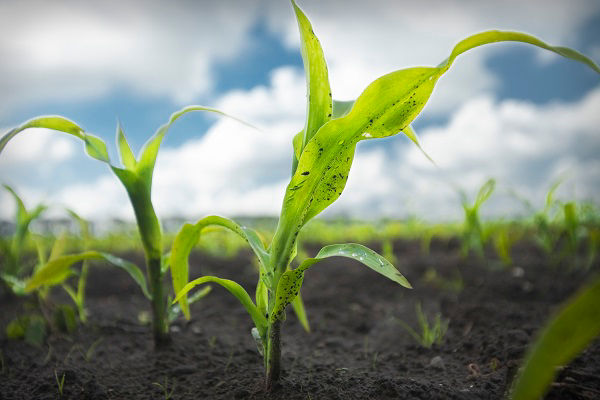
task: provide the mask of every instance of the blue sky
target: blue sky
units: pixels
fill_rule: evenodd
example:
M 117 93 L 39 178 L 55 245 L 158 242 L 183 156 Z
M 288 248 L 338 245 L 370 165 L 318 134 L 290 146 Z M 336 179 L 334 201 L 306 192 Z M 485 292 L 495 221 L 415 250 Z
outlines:
M 113 155 L 116 120 L 120 120 L 135 150 L 174 112 L 188 103 L 215 106 L 261 127 L 260 133 L 233 122 L 201 114 L 188 116 L 173 127 L 165 141 L 156 169 L 153 199 L 161 216 L 179 215 L 194 218 L 211 213 L 230 215 L 277 215 L 289 175 L 292 136 L 303 126 L 305 107 L 304 79 L 296 24 L 289 4 L 284 1 L 228 2 L 119 2 L 87 3 L 29 1 L 0 3 L 0 87 L 5 94 L 0 101 L 0 130 L 5 131 L 27 119 L 40 114 L 61 114 L 106 140 Z M 442 220 L 461 216 L 456 186 L 474 194 L 487 177 L 496 177 L 499 187 L 485 213 L 510 216 L 526 210 L 509 192 L 515 191 L 535 204 L 541 204 L 545 192 L 554 180 L 565 177 L 561 197 L 596 200 L 600 191 L 599 133 L 600 77 L 585 66 L 525 45 L 498 44 L 464 54 L 441 81 L 424 111 L 415 124 L 424 146 L 441 167 L 433 168 L 406 139 L 398 136 L 360 146 L 345 193 L 327 212 L 368 218 L 412 215 Z M 357 1 L 300 1 L 321 41 L 328 62 L 333 95 L 340 100 L 355 99 L 366 85 L 382 74 L 408 66 L 435 65 L 448 56 L 453 45 L 468 34 L 490 28 L 517 29 L 531 33 L 551 43 L 571 46 L 600 61 L 600 4 L 593 1 L 470 2 L 460 1 L 425 1 L 418 4 L 379 0 L 369 3 Z M 29 205 L 41 201 L 51 204 L 56 214 L 66 205 L 90 218 L 133 217 L 123 190 L 104 165 L 86 157 L 79 142 L 60 134 L 32 130 L 9 144 L 0 158 L 0 181 L 13 185 Z M 1 217 L 9 218 L 14 209 L 8 196 L 3 193 Z

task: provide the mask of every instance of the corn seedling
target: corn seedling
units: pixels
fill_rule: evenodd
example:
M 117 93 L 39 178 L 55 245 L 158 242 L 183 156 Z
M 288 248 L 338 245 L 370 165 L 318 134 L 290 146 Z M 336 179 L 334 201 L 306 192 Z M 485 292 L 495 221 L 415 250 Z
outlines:
M 551 46 L 530 35 L 515 32 L 489 31 L 473 35 L 457 44 L 448 58 L 436 67 L 419 67 L 399 70 L 383 76 L 371 83 L 353 104 L 338 104 L 332 100 L 326 63 L 321 46 L 306 16 L 292 0 L 300 32 L 302 54 L 307 80 L 307 116 L 304 129 L 293 138 L 294 151 L 291 180 L 287 187 L 277 228 L 268 248 L 253 231 L 228 221 L 223 223 L 244 237 L 250 244 L 260 261 L 261 270 L 256 292 L 256 304 L 245 290 L 235 282 L 211 276 L 201 277 L 184 286 L 178 293 L 176 299 L 185 304 L 186 293 L 196 285 L 212 282 L 222 285 L 238 298 L 249 313 L 255 325 L 254 336 L 263 355 L 267 390 L 280 378 L 281 362 L 281 327 L 284 320 L 286 307 L 297 300 L 306 270 L 326 257 L 340 256 L 354 259 L 403 286 L 410 287 L 408 281 L 385 259 L 366 247 L 356 244 L 327 245 L 313 258 L 305 259 L 295 270 L 289 267 L 296 254 L 297 238 L 304 225 L 334 202 L 343 192 L 353 159 L 356 146 L 359 141 L 387 137 L 403 132 L 419 147 L 417 138 L 410 124 L 418 115 L 428 100 L 438 79 L 450 68 L 457 56 L 473 48 L 493 42 L 514 41 L 532 44 L 586 64 L 600 74 L 600 68 L 590 59 L 571 49 Z M 185 280 L 187 273 L 187 253 L 180 253 L 175 260 L 177 243 L 195 243 L 206 220 L 183 227 L 175 241 L 171 255 L 171 266 L 184 269 L 178 280 Z
M 440 313 L 436 313 L 432 322 L 430 322 L 423 311 L 420 303 L 416 303 L 415 310 L 419 326 L 420 332 L 418 332 L 401 320 L 396 321 L 423 347 L 426 348 L 431 348 L 434 344 L 441 345 L 448 328 L 449 320 L 443 319 Z
M 462 248 L 463 256 L 467 256 L 470 251 L 474 250 L 479 256 L 483 257 L 483 255 L 486 238 L 479 214 L 479 210 L 483 203 L 489 199 L 495 188 L 495 180 L 489 178 L 480 189 L 473 204 L 469 204 L 467 197 L 464 191 L 460 192 L 462 205 L 464 212 L 463 237 Z
M 168 267 L 168 257 L 163 257 L 163 248 L 162 231 L 151 200 L 152 177 L 160 146 L 171 125 L 184 114 L 195 111 L 207 111 L 225 115 L 217 110 L 200 106 L 189 106 L 171 115 L 169 121 L 158 129 L 156 133 L 146 142 L 137 159 L 131 149 L 120 124 L 117 125 L 116 136 L 117 147 L 123 167 L 114 166 L 109 157 L 106 144 L 99 138 L 86 132 L 77 124 L 63 117 L 57 116 L 45 116 L 32 119 L 8 132 L 0 141 L 0 153 L 13 137 L 29 128 L 40 127 L 73 135 L 84 142 L 86 152 L 90 157 L 107 164 L 126 189 L 134 211 L 146 259 L 147 280 L 136 265 L 119 261 L 118 266 L 125 268 L 139 285 L 143 293 L 151 301 L 153 331 L 155 343 L 160 344 L 168 341 L 169 303 L 163 285 L 163 278 Z M 102 258 L 114 264 L 116 257 L 98 252 L 85 252 L 75 258 L 72 262 L 98 258 Z M 69 269 L 63 261 L 61 272 L 65 275 Z M 52 271 L 58 268 L 57 264 Z
M 80 322 L 85 325 L 87 318 L 87 313 L 85 309 L 85 290 L 88 272 L 89 269 L 88 260 L 83 260 L 77 281 L 77 288 L 73 289 L 68 283 L 63 283 L 62 287 L 70 297 L 76 306 Z M 89 222 L 87 221 L 72 210 L 67 210 L 71 217 L 78 222 L 81 237 L 83 244 L 83 250 L 85 251 L 89 250 L 89 244 L 91 239 L 90 234 Z
M 592 341 L 600 335 L 600 285 L 600 278 L 596 277 L 592 282 L 581 289 L 565 303 L 555 316 L 551 318 L 539 334 L 537 339 L 529 350 L 515 380 L 509 397 L 513 400 L 523 400 L 542 398 L 553 380 L 556 373 L 557 367 L 567 364 L 586 348 Z
M 0 271 L 0 277 L 4 282 L 8 286 L 14 291 L 15 279 L 18 279 L 25 271 L 25 267 L 21 259 L 21 255 L 25 242 L 29 235 L 29 227 L 32 221 L 39 217 L 45 211 L 47 207 L 41 204 L 36 206 L 32 211 L 27 210 L 23 201 L 11 187 L 5 184 L 4 187 L 11 195 L 15 201 L 17 209 L 15 223 L 15 232 L 11 240 L 1 238 L 0 243 L 4 257 L 3 267 Z

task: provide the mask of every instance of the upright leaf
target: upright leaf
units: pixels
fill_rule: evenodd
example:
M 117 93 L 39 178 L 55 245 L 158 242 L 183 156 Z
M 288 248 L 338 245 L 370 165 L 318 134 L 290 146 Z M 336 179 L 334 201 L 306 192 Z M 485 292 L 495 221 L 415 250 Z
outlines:
M 136 164 L 136 160 L 134 155 L 124 134 L 120 121 L 117 125 L 117 145 L 121 161 L 127 170 L 131 171 L 135 170 Z
M 294 0 L 292 1 L 300 33 L 301 45 L 301 51 L 306 75 L 307 87 L 307 115 L 302 144 L 301 149 L 305 147 L 308 142 L 315 134 L 322 125 L 331 119 L 332 113 L 332 100 L 327 67 L 322 48 L 319 41 L 314 32 L 309 20 L 298 6 Z
M 572 49 L 551 46 L 532 36 L 516 32 L 500 31 L 487 31 L 466 38 L 455 46 L 449 58 L 436 67 L 422 67 L 403 69 L 383 76 L 371 83 L 359 97 L 348 114 L 325 123 L 307 144 L 302 153 L 295 173 L 286 191 L 280 222 L 275 235 L 272 253 L 279 269 L 284 270 L 289 262 L 289 257 L 299 230 L 308 220 L 321 212 L 339 197 L 345 185 L 357 142 L 364 139 L 392 136 L 405 130 L 421 111 L 428 100 L 437 81 L 450 67 L 457 56 L 471 49 L 485 44 L 504 41 L 512 41 L 529 43 L 583 63 L 599 73 L 600 68 L 590 59 Z

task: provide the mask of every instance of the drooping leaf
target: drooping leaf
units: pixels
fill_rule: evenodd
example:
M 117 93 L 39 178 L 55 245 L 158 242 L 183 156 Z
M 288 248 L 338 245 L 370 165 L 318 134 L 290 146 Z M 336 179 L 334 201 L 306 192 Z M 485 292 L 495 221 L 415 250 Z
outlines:
M 448 69 L 457 56 L 469 50 L 479 46 L 499 42 L 519 42 L 531 44 L 536 46 L 553 52 L 567 58 L 583 63 L 600 74 L 600 68 L 593 60 L 573 49 L 559 46 L 552 46 L 531 35 L 519 32 L 493 30 L 489 30 L 472 35 L 461 41 L 455 46 L 449 58 L 441 63 L 439 67 Z
M 383 257 L 374 251 L 362 245 L 353 243 L 348 244 L 343 244 L 331 245 L 323 247 L 315 257 L 304 260 L 296 269 L 286 271 L 281 277 L 279 281 L 276 293 L 276 301 L 270 319 L 272 322 L 283 317 L 283 311 L 297 296 L 301 287 L 305 271 L 313 265 L 326 258 L 337 256 L 346 257 L 359 261 L 368 267 L 389 279 L 407 288 L 413 288 L 402 274 L 390 263 Z
M 307 87 L 307 115 L 302 142 L 301 151 L 322 125 L 331 119 L 332 115 L 332 100 L 327 67 L 322 48 L 319 41 L 314 32 L 309 20 L 298 6 L 294 0 L 291 1 L 294 9 L 299 29 L 301 42 L 301 51 L 306 75 Z
M 71 266 L 76 263 L 85 260 L 103 260 L 125 270 L 138 284 L 146 297 L 150 298 L 144 275 L 138 267 L 130 262 L 109 254 L 95 251 L 89 251 L 81 253 L 61 256 L 49 261 L 35 272 L 33 276 L 26 281 L 25 290 L 30 292 L 44 286 L 50 286 L 62 283 L 66 278 L 72 274 Z
M 259 235 L 252 229 L 240 225 L 229 219 L 217 216 L 209 216 L 200 220 L 193 225 L 188 223 L 184 224 L 176 236 L 173 243 L 169 260 L 174 290 L 176 294 L 181 291 L 188 281 L 189 271 L 188 258 L 191 251 L 198 242 L 201 234 L 203 230 L 210 226 L 219 226 L 228 229 L 242 237 L 251 247 L 259 260 L 261 276 L 266 274 L 266 268 L 269 264 L 268 259 L 269 256 Z M 186 296 L 182 296 L 179 301 L 180 306 L 186 318 L 190 319 L 189 309 Z
M 29 128 L 43 128 L 50 129 L 67 133 L 83 139 L 83 129 L 73 122 L 63 117 L 57 116 L 43 116 L 34 118 L 15 128 L 10 131 L 0 139 L 0 154 L 8 142 L 9 141 L 20 132 Z
M 267 325 L 267 321 L 264 315 L 262 315 L 248 294 L 242 286 L 233 281 L 212 276 L 203 276 L 192 281 L 185 285 L 183 289 L 177 293 L 173 303 L 177 302 L 196 286 L 210 282 L 217 283 L 225 288 L 237 298 L 249 314 L 263 338 Z
M 542 398 L 555 377 L 558 367 L 567 364 L 587 347 L 589 343 L 600 335 L 600 278 L 596 278 L 593 282 L 580 290 L 563 305 L 561 309 L 547 324 L 540 333 L 536 341 L 529 350 L 523 365 L 514 383 L 510 398 L 514 400 L 525 400 Z

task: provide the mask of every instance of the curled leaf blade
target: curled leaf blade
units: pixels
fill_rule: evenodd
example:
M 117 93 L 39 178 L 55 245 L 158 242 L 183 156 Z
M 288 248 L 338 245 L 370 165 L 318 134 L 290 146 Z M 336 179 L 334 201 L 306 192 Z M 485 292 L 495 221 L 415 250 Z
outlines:
M 193 225 L 188 223 L 184 224 L 176 236 L 173 243 L 169 260 L 171 271 L 173 285 L 175 293 L 179 293 L 188 281 L 189 271 L 188 258 L 191 251 L 198 241 L 203 230 L 211 226 L 219 226 L 227 229 L 241 236 L 251 247 L 259 260 L 261 272 L 261 274 L 265 274 L 269 256 L 265 248 L 261 238 L 254 230 L 238 224 L 232 220 L 217 216 L 208 216 L 198 221 Z M 189 307 L 186 296 L 182 296 L 179 301 L 180 306 L 186 318 L 190 319 Z
M 279 281 L 276 293 L 276 302 L 270 317 L 271 322 L 283 318 L 285 308 L 295 299 L 299 292 L 303 281 L 305 271 L 313 265 L 326 258 L 339 256 L 353 259 L 360 262 L 374 271 L 399 284 L 407 288 L 412 288 L 407 279 L 388 261 L 383 257 L 374 251 L 362 245 L 353 243 L 341 244 L 331 245 L 323 247 L 315 257 L 304 260 L 296 269 L 286 271 L 281 277 Z
M 266 318 L 260 312 L 244 288 L 236 282 L 226 279 L 219 278 L 214 276 L 203 276 L 192 281 L 185 285 L 182 290 L 177 293 L 173 303 L 177 302 L 196 286 L 210 282 L 219 284 L 226 289 L 237 298 L 249 314 L 255 325 L 263 337 L 266 330 L 267 324 Z

